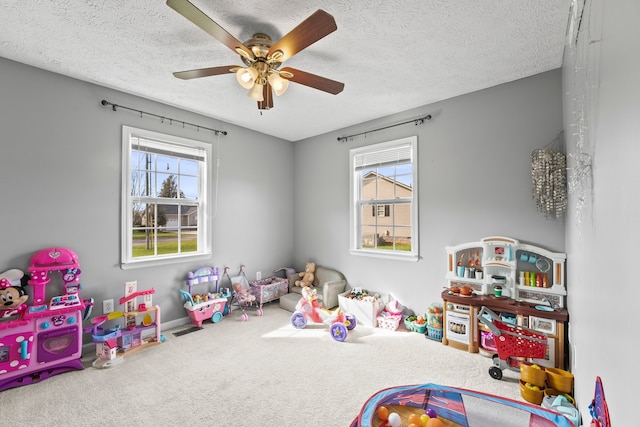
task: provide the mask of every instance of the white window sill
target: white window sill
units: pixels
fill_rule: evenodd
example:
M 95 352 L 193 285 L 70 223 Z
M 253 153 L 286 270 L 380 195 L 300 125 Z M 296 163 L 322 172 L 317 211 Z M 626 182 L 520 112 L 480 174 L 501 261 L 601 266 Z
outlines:
M 352 255 L 361 256 L 366 256 L 370 257 L 388 259 L 404 261 L 408 261 L 417 262 L 419 259 L 419 255 L 411 253 L 404 253 L 387 251 L 375 250 L 351 249 L 350 252 Z
M 149 267 L 154 267 L 163 265 L 198 261 L 207 260 L 211 260 L 213 254 L 209 253 L 207 254 L 184 255 L 161 258 L 147 259 L 131 261 L 126 263 L 122 262 L 120 266 L 122 270 L 126 270 Z

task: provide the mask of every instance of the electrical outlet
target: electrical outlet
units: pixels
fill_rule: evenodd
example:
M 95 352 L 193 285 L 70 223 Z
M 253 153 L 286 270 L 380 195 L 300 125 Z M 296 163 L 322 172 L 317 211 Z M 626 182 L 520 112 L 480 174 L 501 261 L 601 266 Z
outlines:
M 261 280 L 262 275 L 261 272 L 262 271 L 257 271 L 256 274 L 256 280 Z
M 103 314 L 107 314 L 113 312 L 114 310 L 114 300 L 112 299 L 108 299 L 110 300 L 103 300 Z

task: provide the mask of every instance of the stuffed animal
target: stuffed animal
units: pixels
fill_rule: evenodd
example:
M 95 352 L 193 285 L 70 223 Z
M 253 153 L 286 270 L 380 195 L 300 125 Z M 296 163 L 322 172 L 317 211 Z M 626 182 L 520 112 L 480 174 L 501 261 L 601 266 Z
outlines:
M 305 267 L 305 271 L 297 274 L 302 279 L 295 281 L 295 285 L 301 287 L 312 287 L 315 276 L 314 274 L 315 270 L 315 263 L 308 262 Z
M 7 318 L 19 314 L 27 308 L 26 303 L 29 297 L 26 292 L 25 288 L 21 284 L 24 274 L 21 270 L 13 269 L 0 274 L 0 318 L 6 317 Z

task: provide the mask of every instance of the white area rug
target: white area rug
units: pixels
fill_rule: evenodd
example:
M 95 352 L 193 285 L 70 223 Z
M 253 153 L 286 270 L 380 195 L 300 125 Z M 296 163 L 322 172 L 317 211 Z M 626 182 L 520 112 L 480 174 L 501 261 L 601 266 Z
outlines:
M 497 382 L 488 375 L 491 359 L 448 347 L 414 332 L 396 332 L 360 326 L 351 331 L 345 342 L 334 342 L 325 325 L 310 325 L 298 331 L 289 323 L 290 313 L 272 303 L 264 307 L 264 317 L 257 317 L 254 310 L 249 310 L 249 321 L 242 322 L 237 309 L 217 324 L 206 321 L 201 330 L 177 337 L 172 333 L 190 326 L 164 331 L 165 342 L 125 357 L 121 364 L 107 369 L 92 368 L 93 354 L 86 357 L 84 370 L 61 374 L 38 383 L 0 392 L 1 426 L 87 426 L 91 425 L 164 426 L 349 426 L 369 397 L 381 389 L 396 385 L 433 383 L 475 390 L 523 401 L 519 393 L 519 372 L 505 370 L 503 379 Z

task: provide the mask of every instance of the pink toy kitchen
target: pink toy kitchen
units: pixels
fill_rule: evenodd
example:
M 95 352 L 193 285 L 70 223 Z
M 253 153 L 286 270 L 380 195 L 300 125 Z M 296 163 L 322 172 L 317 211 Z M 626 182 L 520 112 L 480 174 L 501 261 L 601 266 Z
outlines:
M 10 274 L 0 277 L 0 299 L 5 302 L 0 308 L 0 391 L 11 388 L 34 383 L 64 372 L 84 369 L 81 362 L 82 350 L 82 321 L 89 316 L 93 303 L 92 299 L 83 300 L 80 296 L 80 270 L 77 256 L 72 250 L 64 248 L 50 248 L 39 251 L 31 257 L 28 272 L 30 276 L 26 286 L 21 286 L 21 280 L 24 275 L 20 270 L 10 270 Z M 31 286 L 31 295 L 24 289 Z

